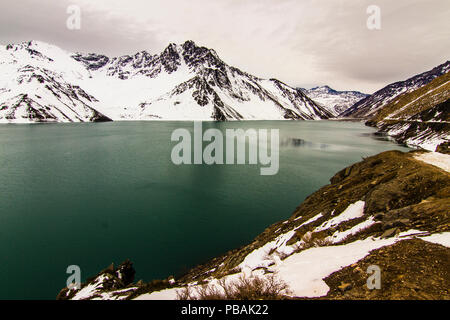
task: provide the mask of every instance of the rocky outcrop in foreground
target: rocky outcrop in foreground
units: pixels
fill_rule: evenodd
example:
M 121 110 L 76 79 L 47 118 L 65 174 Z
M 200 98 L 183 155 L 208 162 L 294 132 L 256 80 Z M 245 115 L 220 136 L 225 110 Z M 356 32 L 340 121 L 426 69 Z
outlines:
M 227 253 L 191 270 L 183 276 L 176 279 L 170 278 L 146 283 L 140 282 L 118 281 L 117 269 L 104 271 L 84 284 L 81 290 L 63 288 L 58 299 L 172 299 L 183 298 L 198 299 L 231 296 L 225 291 L 237 282 L 251 288 L 262 281 L 283 289 L 270 298 L 293 299 L 450 299 L 449 271 L 450 267 L 450 176 L 449 172 L 450 156 L 417 151 L 408 153 L 389 151 L 365 159 L 342 170 L 330 179 L 330 183 L 311 195 L 296 209 L 288 220 L 276 223 L 266 229 L 251 243 Z M 381 270 L 381 289 L 367 288 L 368 267 L 374 265 Z M 256 295 L 244 296 L 257 299 Z

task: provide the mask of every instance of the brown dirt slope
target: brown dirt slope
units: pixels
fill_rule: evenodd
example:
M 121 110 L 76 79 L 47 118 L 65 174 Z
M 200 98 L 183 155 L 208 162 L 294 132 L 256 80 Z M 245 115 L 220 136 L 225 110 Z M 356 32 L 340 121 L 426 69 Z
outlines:
M 450 174 L 437 167 L 416 160 L 413 156 L 416 152 L 404 153 L 397 151 L 388 151 L 368 158 L 342 170 L 330 179 L 331 183 L 323 187 L 308 197 L 294 212 L 289 220 L 276 223 L 266 229 L 250 244 L 228 252 L 222 256 L 213 259 L 207 263 L 196 267 L 177 280 L 181 282 L 200 281 L 209 276 L 219 277 L 236 271 L 235 267 L 241 263 L 246 255 L 282 234 L 289 231 L 322 212 L 322 217 L 314 222 L 299 228 L 295 234 L 288 243 L 293 243 L 301 239 L 304 234 L 345 210 L 349 205 L 360 200 L 365 201 L 364 217 L 352 220 L 337 226 L 338 230 L 346 229 L 372 216 L 379 222 L 374 226 L 344 240 L 341 244 L 372 236 L 381 236 L 387 232 L 393 234 L 412 229 L 434 233 L 450 230 Z M 322 239 L 333 234 L 337 229 L 331 228 L 320 234 L 312 235 Z M 208 271 L 215 268 L 213 272 Z
M 330 288 L 329 293 L 321 299 L 367 299 L 374 300 L 383 299 L 400 300 L 405 299 L 450 300 L 450 249 L 441 245 L 427 242 L 419 239 L 401 241 L 391 246 L 381 248 L 373 251 L 363 259 L 328 276 L 325 281 Z M 369 289 L 367 285 L 367 268 L 372 265 L 379 265 L 381 273 L 380 289 Z

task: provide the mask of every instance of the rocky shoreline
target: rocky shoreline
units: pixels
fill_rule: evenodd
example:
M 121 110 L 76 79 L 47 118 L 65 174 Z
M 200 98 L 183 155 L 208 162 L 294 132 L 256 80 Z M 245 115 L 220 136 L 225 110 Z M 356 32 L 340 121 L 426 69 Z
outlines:
M 129 260 L 117 268 L 111 266 L 83 284 L 81 290 L 63 288 L 56 299 L 177 299 L 179 291 L 186 287 L 213 286 L 220 279 L 236 279 L 240 277 L 264 277 L 277 274 L 292 290 L 279 297 L 289 299 L 301 298 L 320 299 L 450 299 L 449 271 L 450 267 L 450 175 L 448 171 L 425 162 L 424 151 L 403 152 L 389 151 L 365 159 L 338 172 L 330 180 L 330 184 L 323 187 L 305 199 L 288 220 L 273 224 L 248 244 L 226 253 L 192 269 L 184 275 L 175 279 L 171 277 L 146 283 L 141 281 L 134 283 L 134 271 Z M 367 278 L 366 269 L 368 263 L 379 265 L 383 272 L 383 290 L 370 290 L 364 285 Z M 313 257 L 321 257 L 323 266 L 312 264 Z M 441 155 L 443 161 L 448 161 L 447 155 Z

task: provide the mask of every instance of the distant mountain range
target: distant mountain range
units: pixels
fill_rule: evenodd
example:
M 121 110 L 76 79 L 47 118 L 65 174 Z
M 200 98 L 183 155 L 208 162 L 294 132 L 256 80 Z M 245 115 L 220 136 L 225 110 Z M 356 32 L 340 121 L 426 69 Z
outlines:
M 52 45 L 37 41 L 0 46 L 0 123 L 57 122 L 92 122 L 118 120 L 276 120 L 292 119 L 297 120 L 316 120 L 334 118 L 349 118 L 362 119 L 401 142 L 433 150 L 440 144 L 448 142 L 448 72 L 450 68 L 450 61 L 406 80 L 393 83 L 370 95 L 355 91 L 337 91 L 326 85 L 310 89 L 294 88 L 276 79 L 260 79 L 225 63 L 214 50 L 199 46 L 190 40 L 180 45 L 170 44 L 160 53 L 154 54 L 144 51 L 131 55 L 112 57 L 94 53 L 86 54 L 68 52 Z
M 170 44 L 162 53 L 152 54 L 146 51 L 119 57 L 109 57 L 98 54 L 70 53 L 52 45 L 36 41 L 17 44 L 0 47 L 0 122 L 75 122 L 121 120 L 272 120 L 293 119 L 314 120 L 331 118 L 334 114 L 312 100 L 302 91 L 275 79 L 266 80 L 251 75 L 225 63 L 214 50 L 198 46 L 190 40 L 180 45 Z
M 302 89 L 304 93 L 312 99 L 319 104 L 323 106 L 335 116 L 337 116 L 351 107 L 356 103 L 370 95 L 356 91 L 338 91 L 333 89 L 326 85 L 322 86 L 315 87 L 311 89 Z

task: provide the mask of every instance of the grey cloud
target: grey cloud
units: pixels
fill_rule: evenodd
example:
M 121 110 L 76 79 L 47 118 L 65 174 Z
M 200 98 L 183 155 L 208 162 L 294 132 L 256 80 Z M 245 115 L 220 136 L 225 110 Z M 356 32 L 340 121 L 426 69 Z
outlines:
M 449 31 L 450 2 L 446 0 L 360 0 L 177 0 L 134 0 L 130 1 L 110 0 L 63 0 L 59 1 L 45 0 L 2 0 L 0 15 L 0 43 L 18 42 L 33 39 L 49 42 L 71 51 L 96 52 L 112 55 L 130 54 L 141 50 L 160 51 L 170 42 L 182 42 L 191 39 L 202 45 L 214 48 L 225 61 L 255 75 L 263 77 L 274 77 L 295 86 L 307 86 L 327 84 L 338 89 L 351 89 L 372 92 L 393 81 L 400 80 L 433 67 L 446 61 L 450 55 Z M 78 31 L 70 31 L 65 27 L 67 16 L 66 9 L 69 4 L 79 4 L 82 10 L 82 28 Z M 381 7 L 382 30 L 371 31 L 366 28 L 366 7 L 374 3 Z

